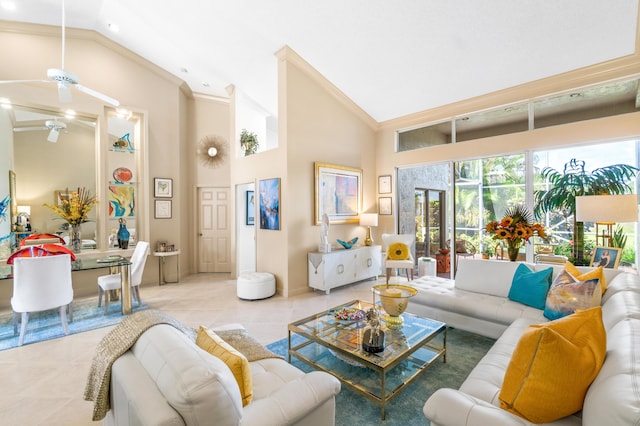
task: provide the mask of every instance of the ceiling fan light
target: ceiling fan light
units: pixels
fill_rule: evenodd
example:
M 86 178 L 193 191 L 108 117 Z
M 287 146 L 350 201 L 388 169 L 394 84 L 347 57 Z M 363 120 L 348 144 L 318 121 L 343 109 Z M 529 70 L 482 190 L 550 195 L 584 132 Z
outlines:
M 52 128 L 47 138 L 48 141 L 53 143 L 57 143 L 59 135 L 59 130 L 56 128 Z

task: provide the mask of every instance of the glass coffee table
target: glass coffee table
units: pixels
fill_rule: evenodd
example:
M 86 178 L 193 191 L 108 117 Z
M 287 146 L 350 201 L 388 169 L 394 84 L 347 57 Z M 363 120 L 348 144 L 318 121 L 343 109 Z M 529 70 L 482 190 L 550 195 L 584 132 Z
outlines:
M 290 363 L 292 355 L 315 368 L 332 374 L 347 386 L 381 406 L 381 418 L 385 420 L 385 407 L 389 401 L 414 380 L 426 371 L 428 367 L 441 357 L 446 363 L 446 324 L 441 322 L 406 313 L 402 314 L 404 321 L 403 327 L 397 330 L 387 329 L 384 320 L 380 322 L 385 335 L 385 349 L 378 353 L 367 353 L 362 348 L 363 333 L 367 324 L 366 320 L 354 321 L 345 321 L 337 319 L 334 313 L 346 309 L 357 308 L 366 311 L 375 305 L 364 301 L 355 300 L 297 321 L 288 325 L 288 359 Z

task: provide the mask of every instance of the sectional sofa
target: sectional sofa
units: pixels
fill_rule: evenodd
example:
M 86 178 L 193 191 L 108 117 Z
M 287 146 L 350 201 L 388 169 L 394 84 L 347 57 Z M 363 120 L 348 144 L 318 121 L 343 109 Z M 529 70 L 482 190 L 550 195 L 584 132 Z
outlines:
M 422 277 L 410 283 L 419 290 L 419 294 L 411 299 L 407 311 L 446 322 L 451 326 L 498 339 L 496 343 L 472 371 L 459 389 L 439 389 L 426 401 L 423 411 L 433 426 L 474 425 L 528 425 L 537 424 L 501 408 L 500 394 L 505 382 L 505 375 L 521 338 L 532 324 L 549 324 L 543 311 L 509 299 L 509 292 L 513 276 L 519 264 L 515 262 L 491 261 L 475 259 L 460 260 L 455 281 L 432 277 Z M 637 273 L 605 270 L 607 287 L 601 299 L 602 322 L 606 333 L 606 353 L 602 367 L 586 392 L 581 410 L 567 416 L 543 423 L 557 425 L 640 425 L 640 277 Z M 553 279 L 557 278 L 564 267 L 541 264 L 530 264 L 531 271 L 541 271 L 549 267 L 553 268 Z M 582 272 L 588 272 L 590 268 L 580 268 Z

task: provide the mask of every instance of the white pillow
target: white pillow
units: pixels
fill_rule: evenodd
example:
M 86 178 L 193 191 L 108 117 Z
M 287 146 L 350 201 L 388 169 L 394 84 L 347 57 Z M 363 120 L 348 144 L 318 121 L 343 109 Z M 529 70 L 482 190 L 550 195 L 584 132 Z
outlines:
M 459 289 L 469 291 L 507 298 L 509 293 L 514 274 L 518 266 L 521 262 L 516 262 L 493 260 L 471 259 L 460 258 L 458 264 L 457 272 L 455 276 L 455 287 Z M 527 264 L 533 270 L 535 265 Z

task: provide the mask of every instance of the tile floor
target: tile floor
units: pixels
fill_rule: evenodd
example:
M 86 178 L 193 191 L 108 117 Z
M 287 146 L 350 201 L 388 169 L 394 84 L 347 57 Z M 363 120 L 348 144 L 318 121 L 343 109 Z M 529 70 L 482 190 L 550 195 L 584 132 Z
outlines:
M 85 382 L 96 344 L 113 327 L 108 327 L 0 352 L 0 425 L 60 425 L 71 426 L 97 424 L 91 421 L 92 403 L 82 400 Z M 142 298 L 151 308 L 165 311 L 189 326 L 235 323 L 242 323 L 252 335 L 265 345 L 287 336 L 287 324 L 316 312 L 333 307 L 354 299 L 371 300 L 370 288 L 376 282 L 369 280 L 335 289 L 328 296 L 323 292 L 316 291 L 289 298 L 278 296 L 259 301 L 243 301 L 236 298 L 236 283 L 224 274 L 199 274 L 184 278 L 180 283 L 161 286 L 144 286 L 140 289 Z

